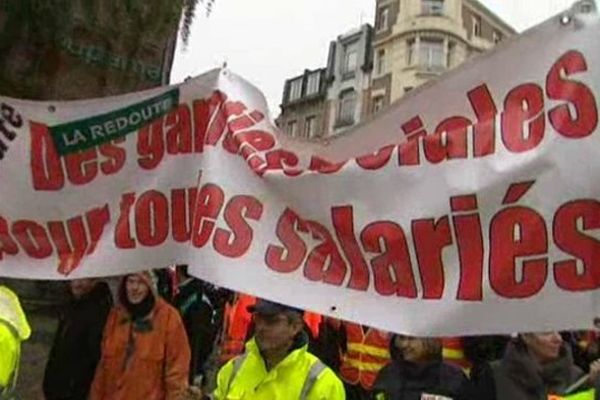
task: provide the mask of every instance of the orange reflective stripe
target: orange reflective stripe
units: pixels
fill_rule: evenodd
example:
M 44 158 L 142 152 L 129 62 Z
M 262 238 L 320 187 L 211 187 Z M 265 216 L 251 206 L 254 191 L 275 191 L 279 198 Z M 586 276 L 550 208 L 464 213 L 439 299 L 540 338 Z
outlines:
M 306 324 L 309 328 L 313 337 L 316 338 L 319 336 L 319 332 L 320 326 L 322 320 L 322 316 L 316 313 L 310 312 L 305 312 L 304 316 L 304 320 Z

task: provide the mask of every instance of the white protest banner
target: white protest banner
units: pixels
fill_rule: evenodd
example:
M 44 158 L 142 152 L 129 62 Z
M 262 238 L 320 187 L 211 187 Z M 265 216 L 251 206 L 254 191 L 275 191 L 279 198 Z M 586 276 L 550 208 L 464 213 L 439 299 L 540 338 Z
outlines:
M 239 77 L 225 71 L 213 71 L 181 85 L 112 98 L 75 102 L 36 103 L 0 97 L 0 155 L 0 276 L 53 279 L 111 275 L 181 263 L 190 264 L 195 275 L 219 285 L 345 319 L 393 331 L 418 335 L 448 335 L 584 328 L 600 313 L 600 184 L 600 133 L 598 129 L 598 94 L 600 90 L 600 32 L 597 14 L 578 14 L 563 22 L 558 17 L 424 88 L 330 145 L 302 143 L 279 136 L 269 120 L 263 95 Z M 328 163 L 315 155 L 325 156 L 339 164 Z

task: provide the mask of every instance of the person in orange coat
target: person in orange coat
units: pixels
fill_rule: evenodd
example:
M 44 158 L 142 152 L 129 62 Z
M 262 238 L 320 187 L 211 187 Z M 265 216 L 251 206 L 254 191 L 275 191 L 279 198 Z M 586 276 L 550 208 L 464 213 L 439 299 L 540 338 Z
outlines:
M 119 292 L 119 304 L 111 310 L 104 331 L 101 359 L 97 368 L 90 396 L 90 400 L 178 400 L 184 398 L 187 391 L 190 360 L 190 351 L 184 325 L 177 311 L 157 295 L 152 275 L 148 272 L 127 275 L 123 280 Z

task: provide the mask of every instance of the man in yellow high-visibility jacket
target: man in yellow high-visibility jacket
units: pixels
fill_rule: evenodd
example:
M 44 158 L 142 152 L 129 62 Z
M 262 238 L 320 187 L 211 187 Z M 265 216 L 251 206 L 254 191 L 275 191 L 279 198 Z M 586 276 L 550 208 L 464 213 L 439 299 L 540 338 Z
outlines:
M 14 390 L 16 382 L 20 356 L 20 348 L 21 342 L 29 338 L 31 331 L 17 296 L 11 290 L 4 286 L 0 286 L 0 399 L 8 398 Z
M 217 378 L 217 387 L 212 397 L 203 397 L 200 391 L 196 391 L 190 398 L 197 399 L 209 398 L 219 400 L 233 399 L 242 400 L 345 400 L 345 392 L 341 380 L 315 356 L 307 352 L 307 338 L 303 330 L 302 312 L 287 306 L 259 299 L 250 309 L 254 317 L 255 337 L 247 343 L 245 353 L 228 362 L 220 371 Z

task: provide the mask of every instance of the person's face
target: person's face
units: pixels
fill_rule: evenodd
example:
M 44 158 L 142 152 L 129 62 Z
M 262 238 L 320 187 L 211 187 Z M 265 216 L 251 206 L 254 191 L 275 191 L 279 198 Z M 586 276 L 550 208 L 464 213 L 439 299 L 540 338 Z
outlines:
M 150 290 L 142 278 L 137 275 L 129 275 L 126 280 L 126 291 L 127 297 L 129 302 L 133 304 L 138 304 L 142 302 L 146 297 L 149 293 Z
M 89 278 L 85 278 L 83 279 L 77 279 L 69 281 L 69 287 L 71 292 L 76 299 L 80 299 L 81 298 L 93 290 L 98 280 Z
M 523 339 L 530 354 L 539 361 L 543 363 L 555 360 L 560 356 L 560 350 L 563 342 L 559 332 L 547 332 L 545 333 L 535 333 L 523 335 Z
M 302 329 L 302 323 L 299 318 L 291 321 L 285 313 L 281 313 L 273 315 L 268 315 L 257 313 L 254 315 L 255 333 L 257 344 L 261 351 L 265 352 L 288 349 L 296 336 Z
M 404 360 L 409 362 L 416 363 L 421 362 L 427 358 L 427 348 L 426 341 L 422 339 L 413 337 L 399 335 L 395 337 L 394 342 L 395 347 L 401 351 Z

